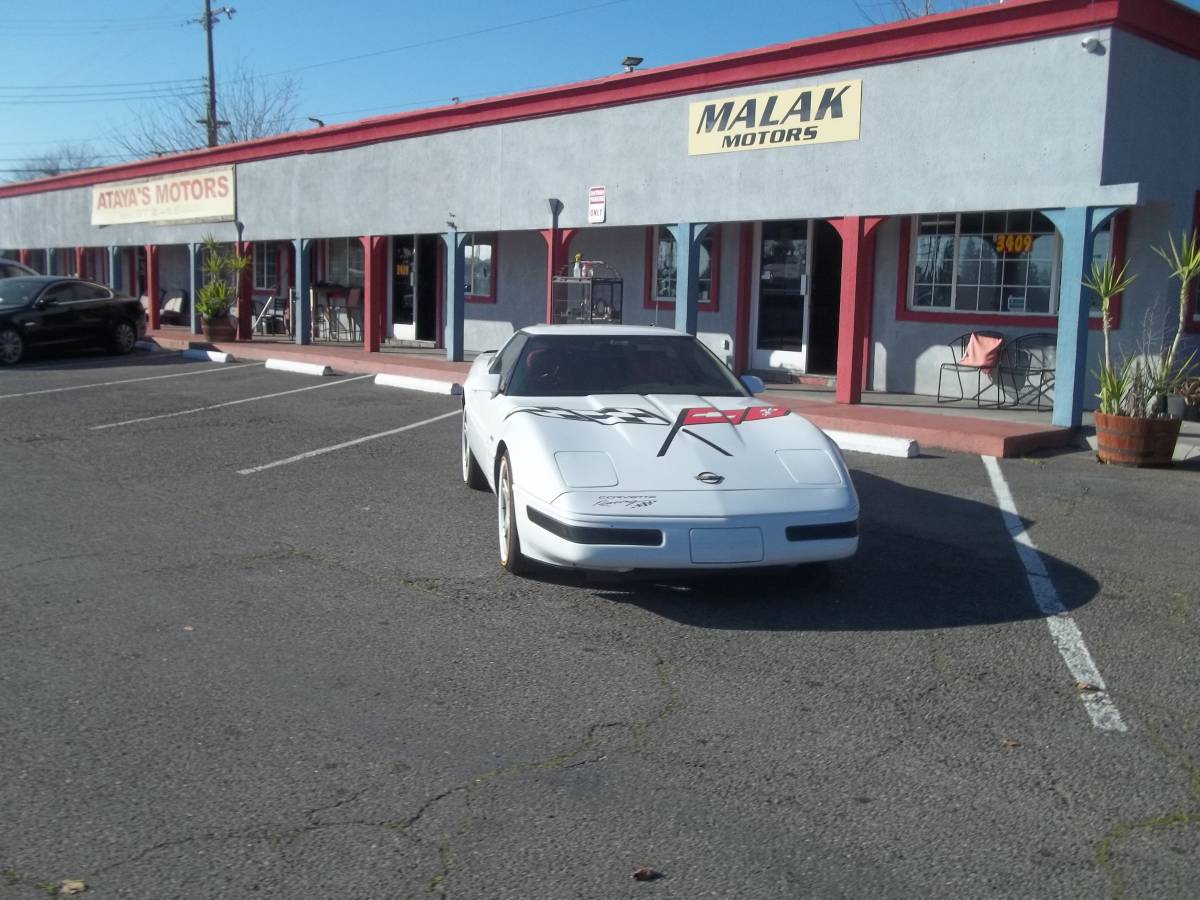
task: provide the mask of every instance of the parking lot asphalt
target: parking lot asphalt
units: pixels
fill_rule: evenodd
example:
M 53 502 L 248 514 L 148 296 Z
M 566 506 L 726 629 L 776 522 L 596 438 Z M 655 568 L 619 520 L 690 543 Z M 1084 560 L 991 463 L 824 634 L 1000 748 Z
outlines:
M 497 565 L 494 499 L 459 482 L 457 399 L 373 386 L 369 379 L 317 378 L 155 354 L 120 359 L 87 354 L 0 371 L 0 466 L 5 482 L 4 556 L 0 559 L 0 810 L 0 898 L 34 898 L 78 878 L 95 897 L 793 898 L 798 897 L 1194 897 L 1200 890 L 1200 702 L 1196 691 L 1200 580 L 1196 564 L 1197 469 L 1137 472 L 1100 467 L 1083 452 L 999 462 L 999 469 L 1065 615 L 1043 615 L 981 458 L 952 455 L 905 460 L 849 455 L 862 506 L 862 547 L 854 560 L 783 574 L 733 573 L 689 581 L 545 573 L 517 580 Z M 1126 730 L 1096 728 L 1052 628 L 1074 622 Z M 652 866 L 662 877 L 635 882 L 636 867 Z

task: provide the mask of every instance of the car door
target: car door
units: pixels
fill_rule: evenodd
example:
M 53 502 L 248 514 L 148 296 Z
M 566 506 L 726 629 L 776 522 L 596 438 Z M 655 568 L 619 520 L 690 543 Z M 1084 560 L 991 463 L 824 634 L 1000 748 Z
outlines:
M 73 298 L 71 302 L 75 306 L 77 331 L 79 339 L 94 343 L 102 343 L 108 340 L 111 330 L 115 309 L 112 292 L 103 286 L 86 282 L 76 282 L 73 286 Z
M 75 303 L 75 294 L 71 282 L 60 282 L 49 285 L 39 296 L 22 321 L 27 342 L 31 344 L 55 344 L 79 340 L 79 318 Z
M 472 451 L 486 471 L 490 471 L 491 462 L 494 458 L 501 422 L 501 397 L 515 366 L 528 339 L 528 335 L 523 332 L 517 332 L 496 355 L 488 369 L 489 374 L 499 374 L 501 395 L 493 395 L 488 391 L 469 389 L 464 397 L 464 402 L 467 408 L 470 427 L 468 438 Z

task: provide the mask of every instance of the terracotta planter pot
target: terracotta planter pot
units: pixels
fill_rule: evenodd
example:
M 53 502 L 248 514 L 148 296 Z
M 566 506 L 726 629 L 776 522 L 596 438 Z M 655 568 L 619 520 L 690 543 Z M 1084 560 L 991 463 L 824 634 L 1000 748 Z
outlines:
M 1143 467 L 1171 465 L 1173 452 L 1178 436 L 1181 422 L 1180 418 L 1146 418 L 1104 414 L 1097 412 L 1095 418 L 1098 445 L 1097 454 L 1101 461 L 1112 464 Z
M 201 326 L 203 336 L 211 341 L 232 341 L 236 339 L 236 328 L 226 315 L 221 317 L 202 319 Z

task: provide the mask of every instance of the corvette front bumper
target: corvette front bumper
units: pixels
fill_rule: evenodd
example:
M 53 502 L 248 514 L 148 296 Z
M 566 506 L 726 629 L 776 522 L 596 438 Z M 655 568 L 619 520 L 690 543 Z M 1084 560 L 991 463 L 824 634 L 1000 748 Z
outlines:
M 845 505 L 834 509 L 713 516 L 582 515 L 565 512 L 561 507 L 543 503 L 517 491 L 518 529 L 523 552 L 530 557 L 555 566 L 600 570 L 745 568 L 789 565 L 846 558 L 854 554 L 858 548 L 857 503 L 850 494 Z

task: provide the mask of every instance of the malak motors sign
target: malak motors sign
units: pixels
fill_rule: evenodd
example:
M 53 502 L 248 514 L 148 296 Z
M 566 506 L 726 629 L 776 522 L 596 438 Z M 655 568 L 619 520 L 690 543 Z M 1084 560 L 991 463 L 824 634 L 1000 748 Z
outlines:
M 233 165 L 134 181 L 96 185 L 92 189 L 91 225 L 180 222 L 231 221 L 236 217 L 235 176 Z
M 861 108 L 861 80 L 855 80 L 691 103 L 689 113 L 689 155 L 696 155 L 858 140 Z

